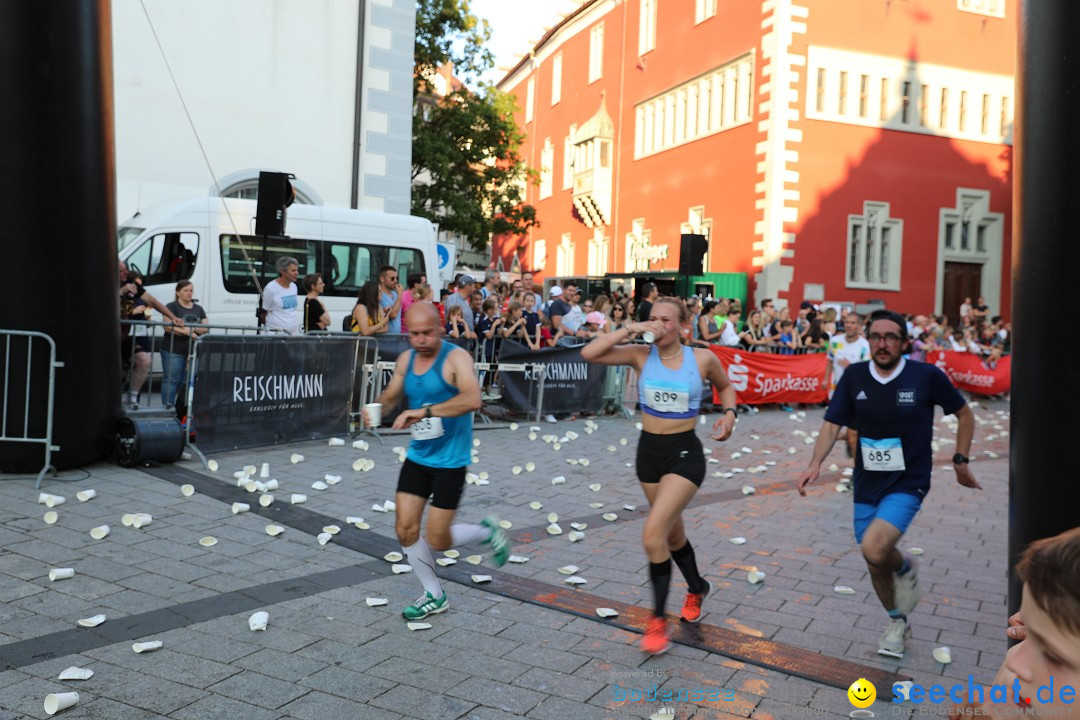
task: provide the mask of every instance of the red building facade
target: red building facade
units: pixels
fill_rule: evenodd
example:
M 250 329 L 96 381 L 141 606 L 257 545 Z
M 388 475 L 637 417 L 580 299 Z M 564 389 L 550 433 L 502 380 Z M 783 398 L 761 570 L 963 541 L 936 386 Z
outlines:
M 681 233 L 702 233 L 709 238 L 705 272 L 747 272 L 753 301 L 774 297 L 779 305 L 809 301 L 855 304 L 879 300 L 900 311 L 955 314 L 964 296 L 984 296 L 992 314 L 1009 315 L 1016 0 L 589 0 L 553 28 L 499 84 L 524 108 L 517 120 L 528 136 L 522 155 L 542 176 L 527 192 L 542 225 L 523 238 L 496 238 L 494 257 L 546 277 L 677 270 Z

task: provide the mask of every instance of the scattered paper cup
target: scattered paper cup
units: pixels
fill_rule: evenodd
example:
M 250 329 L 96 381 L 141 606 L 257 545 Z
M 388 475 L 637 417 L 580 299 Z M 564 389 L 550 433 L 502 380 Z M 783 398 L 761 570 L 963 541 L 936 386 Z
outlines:
M 302 504 L 306 502 L 307 496 L 303 494 L 292 494 L 290 500 L 291 504 Z
M 318 542 L 321 546 L 325 546 L 334 536 L 329 533 L 322 532 L 318 534 L 317 538 Z
M 392 572 L 395 574 L 400 574 L 412 572 L 412 567 L 407 564 L 392 564 Z
M 274 496 L 270 494 L 265 494 L 260 497 L 258 503 L 263 507 L 269 507 L 274 501 Z
M 181 492 L 184 497 L 192 497 L 195 493 L 195 489 L 193 485 L 189 484 L 183 484 L 180 489 Z
M 341 528 L 336 525 L 329 525 L 323 527 L 323 531 L 332 535 L 335 535 L 341 532 Z
M 398 563 L 403 559 L 403 555 L 400 552 L 392 551 L 383 556 L 385 560 L 392 563 Z
M 583 523 L 573 522 L 570 523 L 570 527 L 575 530 L 582 531 L 587 529 L 587 524 Z
M 140 654 L 147 652 L 151 652 L 155 650 L 160 649 L 163 645 L 162 641 L 146 641 L 134 643 L 132 646 L 133 651 Z
M 247 465 L 243 467 L 243 472 L 249 476 L 255 475 L 259 470 L 253 465 Z
M 577 542 L 584 539 L 585 535 L 584 532 L 577 530 L 573 530 L 568 534 L 568 538 L 570 542 Z
M 45 513 L 43 517 L 44 522 L 49 525 L 55 524 L 58 520 L 58 512 L 50 510 Z
M 49 495 L 46 499 L 44 504 L 50 508 L 60 505 L 66 502 L 66 498 L 62 496 L 53 495 Z
M 355 440 L 352 444 L 352 448 L 365 451 L 369 449 L 369 445 L 366 441 L 362 440 Z
M 263 484 L 263 491 L 271 492 L 279 488 L 279 483 L 277 479 L 271 479 Z
M 525 556 L 515 555 L 509 555 L 508 562 L 516 564 L 522 564 L 528 562 L 529 558 Z
M 752 570 L 747 573 L 747 577 L 748 581 L 752 584 L 759 584 L 765 579 L 766 575 L 765 573 L 757 570 Z
M 562 531 L 561 527 L 556 523 L 551 523 L 547 528 L 547 533 L 553 535 L 561 535 Z
M 945 664 L 951 663 L 951 651 L 949 647 L 943 646 L 934 649 L 932 654 L 935 660 L 940 663 Z
M 323 481 L 316 481 L 310 486 L 314 489 L 320 491 L 328 489 L 329 486 Z
M 617 513 L 606 513 L 601 516 L 606 521 L 612 522 L 618 519 Z
M 450 549 L 443 552 L 443 556 L 450 558 L 457 558 L 460 556 L 460 552 L 455 549 Z
M 325 474 L 324 479 L 327 483 L 331 485 L 339 483 L 342 479 L 340 475 Z
M 59 680 L 88 680 L 94 675 L 94 671 L 86 668 L 80 668 L 76 666 L 71 666 L 60 673 L 58 677 Z
M 493 576 L 489 575 L 473 574 L 472 573 L 471 578 L 474 583 L 479 584 L 491 582 Z
M 578 572 L 580 568 L 575 565 L 567 565 L 556 570 L 561 574 L 568 575 L 572 575 Z
M 54 581 L 65 579 L 69 579 L 73 577 L 75 573 L 74 568 L 54 568 L 49 571 L 49 577 L 50 581 Z
M 572 576 L 565 579 L 563 583 L 574 585 L 579 585 L 584 584 L 588 582 L 586 579 L 579 576 Z
M 756 493 L 756 489 L 752 486 L 748 485 L 744 485 L 742 488 L 742 493 L 745 495 L 751 495 Z
M 467 557 L 466 556 L 465 561 L 471 564 L 476 565 L 480 564 L 483 558 L 479 555 L 471 555 Z
M 541 510 L 543 507 L 542 503 L 538 501 L 532 501 L 530 504 L 530 508 L 533 510 Z
M 892 687 L 894 694 L 906 701 L 909 700 L 910 691 L 913 686 L 913 681 L 900 681 L 895 683 Z
M 551 479 L 551 485 L 565 484 L 566 480 L 565 476 L 557 476 Z
M 365 602 L 369 607 L 384 606 L 388 604 L 388 600 L 385 598 L 367 598 Z
M 729 542 L 736 545 L 741 545 L 746 543 L 746 537 L 733 537 L 729 539 Z
M 140 529 L 149 525 L 153 522 L 153 518 L 150 514 L 144 513 L 135 513 L 132 522 L 131 526 L 137 529 Z
M 78 492 L 76 495 L 77 499 L 81 502 L 86 502 L 96 497 L 96 490 L 92 489 L 89 489 Z
M 290 458 L 291 464 L 297 464 L 303 462 L 305 458 L 304 455 L 297 453 L 293 453 Z
M 217 472 L 219 468 L 219 465 L 217 461 L 213 459 L 209 459 L 207 463 L 207 468 L 212 472 Z
M 79 694 L 76 692 L 66 692 L 64 693 L 51 693 L 47 695 L 44 701 L 44 710 L 49 715 L 53 715 L 71 707 L 79 702 Z
M 216 545 L 218 541 L 215 537 L 211 536 L 207 536 L 202 538 L 198 541 L 199 545 L 205 547 L 212 547 Z
M 266 486 L 260 481 L 251 480 L 249 479 L 244 482 L 242 486 L 247 492 L 251 493 L 255 492 L 261 488 Z
M 239 514 L 250 511 L 250 506 L 248 503 L 234 502 L 231 507 L 231 512 L 235 515 Z
M 91 537 L 96 540 L 101 540 L 108 536 L 110 532 L 110 527 L 107 525 L 102 525 L 92 528 L 89 532 Z
M 596 613 L 599 617 L 604 618 L 616 617 L 619 613 L 615 610 L 611 608 L 596 608 Z
M 269 616 L 266 611 L 260 611 L 253 613 L 249 618 L 248 623 L 250 631 L 265 631 L 267 627 Z
M 378 427 L 381 423 L 382 403 L 367 403 L 363 407 L 365 418 L 370 427 Z
M 283 533 L 284 529 L 282 526 L 272 524 L 266 525 L 265 531 L 269 536 L 275 537 Z
M 408 629 L 412 631 L 417 631 L 427 629 L 429 629 L 433 626 L 429 623 L 421 622 L 408 622 L 407 625 Z
M 90 628 L 96 627 L 106 621 L 106 615 L 102 614 L 99 614 L 94 616 L 77 620 L 77 624 L 81 627 Z
M 438 558 L 434 561 L 442 567 L 446 567 L 457 563 L 457 559 L 444 557 L 445 558 Z
M 848 595 L 856 593 L 852 587 L 838 585 L 833 588 L 834 592 L 838 594 L 844 594 Z
M 269 463 L 262 463 L 260 471 L 260 478 L 270 478 L 270 470 Z M 253 474 L 252 472 L 248 474 Z

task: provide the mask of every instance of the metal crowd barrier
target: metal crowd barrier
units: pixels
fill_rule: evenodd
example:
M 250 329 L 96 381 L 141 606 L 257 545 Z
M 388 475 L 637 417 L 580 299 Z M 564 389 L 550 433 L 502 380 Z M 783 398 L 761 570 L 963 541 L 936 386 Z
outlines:
M 55 476 L 58 472 L 51 462 L 52 453 L 61 449 L 52 442 L 55 389 L 55 370 L 65 365 L 56 360 L 56 346 L 52 338 L 46 334 L 34 331 L 0 330 L 0 337 L 5 338 L 3 395 L 0 399 L 0 408 L 3 416 L 0 422 L 0 442 L 17 442 L 42 444 L 44 448 L 44 463 L 36 478 L 35 489 L 39 489 L 45 474 L 51 471 Z M 45 426 L 40 434 L 31 431 L 30 424 L 31 392 L 34 376 L 34 340 L 43 341 L 48 344 L 48 382 Z M 21 434 L 9 422 L 9 409 L 16 394 L 12 388 L 13 371 L 22 375 L 19 367 L 12 368 L 12 342 L 14 338 L 26 338 L 25 373 L 25 387 L 22 399 Z

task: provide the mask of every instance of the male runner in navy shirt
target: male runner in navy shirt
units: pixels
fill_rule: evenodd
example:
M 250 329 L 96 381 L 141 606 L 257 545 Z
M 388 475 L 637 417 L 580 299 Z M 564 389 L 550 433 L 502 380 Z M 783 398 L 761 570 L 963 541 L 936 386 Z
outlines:
M 935 404 L 941 406 L 945 414 L 955 414 L 959 422 L 953 463 L 958 483 L 981 490 L 969 467 L 968 454 L 974 430 L 974 415 L 946 375 L 934 365 L 903 359 L 910 346 L 904 319 L 894 311 L 880 310 L 872 314 L 868 336 L 872 361 L 851 364 L 843 375 L 829 404 L 810 464 L 797 481 L 797 488 L 804 497 L 806 484 L 814 482 L 843 425 L 857 429 L 859 440 L 854 473 L 854 530 L 878 597 L 891 619 L 879 643 L 879 654 L 902 658 L 910 629 L 906 619 L 921 597 L 917 579 L 916 561 L 896 550 L 897 543 L 913 519 L 929 489 L 933 461 L 931 446 Z

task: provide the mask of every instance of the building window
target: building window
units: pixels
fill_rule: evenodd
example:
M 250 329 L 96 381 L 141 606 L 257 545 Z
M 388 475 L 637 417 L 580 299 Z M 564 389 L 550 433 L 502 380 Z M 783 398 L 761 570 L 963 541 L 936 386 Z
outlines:
M 570 233 L 563 233 L 561 243 L 557 248 L 557 256 L 556 275 L 560 277 L 570 276 L 574 275 L 574 247 L 572 242 Z
M 866 201 L 862 215 L 849 215 L 847 238 L 847 288 L 868 288 L 899 291 L 900 287 L 900 258 L 902 254 L 902 238 L 903 220 L 889 217 L 889 203 Z
M 980 126 L 980 133 L 987 134 L 989 125 L 991 98 L 989 94 L 983 94 Z
M 553 171 L 554 149 L 550 137 L 545 139 L 543 148 L 541 154 L 541 160 L 539 194 L 541 200 L 551 196 L 552 194 L 552 177 Z
M 888 119 L 888 101 L 889 93 L 888 88 L 889 82 L 887 78 L 882 78 L 880 82 L 880 99 L 879 118 L 881 122 L 886 122 Z
M 867 109 L 869 90 L 869 76 L 864 74 L 860 76 L 859 114 L 859 118 L 866 118 L 867 114 Z
M 1005 18 L 1005 0 L 957 0 L 957 6 L 959 10 L 994 17 Z
M 1002 97 L 1001 108 L 999 123 L 1000 123 L 1000 133 L 1003 137 L 1007 135 L 1007 133 L 1009 122 L 1009 97 Z
M 717 9 L 717 0 L 695 0 L 695 24 L 700 23 L 716 15 Z
M 535 77 L 531 77 L 528 81 L 527 86 L 525 117 L 525 122 L 527 123 L 532 121 L 534 116 L 535 98 Z
M 959 117 L 959 131 L 963 134 L 967 128 L 967 99 L 968 95 L 967 91 L 961 91 L 960 94 Z
M 657 6 L 659 0 L 640 0 L 640 13 L 639 36 L 638 55 L 641 56 L 650 51 L 655 49 L 656 41 Z
M 602 78 L 603 62 L 604 26 L 602 22 L 590 30 L 588 82 L 592 83 Z
M 561 99 L 561 86 L 563 61 L 562 52 L 555 54 L 552 63 L 552 78 L 551 101 L 551 105 L 555 105 L 559 103 Z
M 563 167 L 562 190 L 568 190 L 572 188 L 574 171 L 574 136 L 578 126 L 574 124 L 570 126 L 568 135 L 564 139 Z
M 929 90 L 927 84 L 922 84 L 920 87 L 919 102 L 919 125 L 922 127 L 927 127 L 928 97 Z
M 942 88 L 940 98 L 939 127 L 941 131 L 947 131 L 948 127 L 948 111 L 949 93 L 947 88 Z
M 590 241 L 588 251 L 588 261 L 587 274 L 591 276 L 602 276 L 608 272 L 608 258 L 609 242 L 608 238 L 604 236 L 602 228 L 595 228 L 593 237 Z
M 542 272 L 546 266 L 546 240 L 540 239 L 533 242 L 533 248 L 532 269 L 536 272 Z
M 839 74 L 838 99 L 838 114 L 843 115 L 846 113 L 847 97 L 847 89 L 848 73 L 842 70 Z
M 903 124 L 909 124 L 911 120 L 910 116 L 911 106 L 911 95 L 912 83 L 908 81 L 905 81 L 902 86 L 903 90 L 902 99 L 902 111 L 901 120 Z
M 750 121 L 752 116 L 753 57 L 749 54 L 639 104 L 635 109 L 635 157 L 643 157 L 696 140 Z M 743 90 L 741 98 L 738 93 L 740 86 Z
M 825 108 L 825 94 L 826 72 L 825 68 L 818 68 L 817 72 L 816 95 L 816 110 L 819 112 L 824 112 Z

